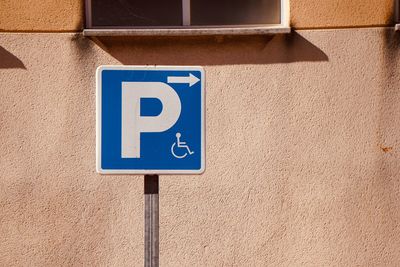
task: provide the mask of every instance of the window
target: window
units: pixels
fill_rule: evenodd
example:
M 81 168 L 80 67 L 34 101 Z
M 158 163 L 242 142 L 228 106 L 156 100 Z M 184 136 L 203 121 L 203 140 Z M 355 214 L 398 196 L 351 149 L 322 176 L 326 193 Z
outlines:
M 92 11 L 92 27 L 112 27 L 116 28 L 121 27 L 141 27 L 178 26 L 182 25 L 182 4 L 182 0 L 132 0 L 92 0 L 91 13 Z
M 288 0 L 174 0 L 86 0 L 86 29 L 119 30 L 141 30 L 146 29 L 173 30 L 186 30 L 196 29 L 206 33 L 208 29 L 222 29 L 227 28 L 234 29 L 253 28 L 288 29 Z
M 280 0 L 211 0 L 191 0 L 191 21 L 192 25 L 200 26 L 207 25 L 230 25 L 275 24 L 281 24 L 280 14 L 281 14 Z
M 400 0 L 397 0 L 395 3 L 395 24 L 396 22 L 395 29 L 396 31 L 400 31 Z

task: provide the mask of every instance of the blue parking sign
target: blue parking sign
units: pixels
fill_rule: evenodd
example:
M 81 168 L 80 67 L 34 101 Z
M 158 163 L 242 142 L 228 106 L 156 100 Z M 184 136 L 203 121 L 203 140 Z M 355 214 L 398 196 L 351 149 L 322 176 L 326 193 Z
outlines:
M 97 118 L 97 172 L 111 174 L 198 174 L 203 172 L 205 167 L 204 104 L 204 71 L 201 67 L 165 66 L 100 66 L 97 70 L 96 76 Z

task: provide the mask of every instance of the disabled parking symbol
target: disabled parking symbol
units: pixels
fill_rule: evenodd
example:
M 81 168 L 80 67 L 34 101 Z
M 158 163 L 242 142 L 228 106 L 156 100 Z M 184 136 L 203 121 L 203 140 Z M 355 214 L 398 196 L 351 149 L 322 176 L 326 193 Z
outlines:
M 172 155 L 176 158 L 181 159 L 185 158 L 187 155 L 191 155 L 194 154 L 194 151 L 191 151 L 188 145 L 184 142 L 180 141 L 181 135 L 182 134 L 178 132 L 177 134 L 176 132 L 176 140 L 171 147 L 171 151 Z M 184 150 L 184 154 L 178 155 L 177 152 L 175 152 L 176 149 L 180 149 L 179 148 Z

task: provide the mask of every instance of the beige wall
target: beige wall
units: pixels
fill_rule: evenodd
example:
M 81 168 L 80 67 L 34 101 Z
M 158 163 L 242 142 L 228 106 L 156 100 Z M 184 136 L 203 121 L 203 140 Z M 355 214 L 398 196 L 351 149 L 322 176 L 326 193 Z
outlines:
M 393 24 L 393 4 L 394 0 L 290 0 L 291 12 L 291 19 L 292 25 L 297 28 L 349 27 L 385 25 Z M 83 0 L 73 0 L 63 1 L 47 0 L 41 1 L 35 0 L 31 1 L 25 0 L 0 0 L 0 31 L 80 31 L 83 27 Z
M 399 37 L 390 28 L 302 31 L 295 34 L 271 37 L 159 39 L 102 39 L 94 42 L 75 34 L 0 34 L 0 207 L 0 266 L 143 266 L 143 178 L 139 176 L 106 176 L 95 173 L 95 68 L 102 64 L 171 64 L 204 65 L 207 77 L 207 162 L 205 174 L 198 176 L 161 176 L 160 194 L 160 236 L 161 266 L 397 266 L 400 261 L 400 138 L 400 106 Z

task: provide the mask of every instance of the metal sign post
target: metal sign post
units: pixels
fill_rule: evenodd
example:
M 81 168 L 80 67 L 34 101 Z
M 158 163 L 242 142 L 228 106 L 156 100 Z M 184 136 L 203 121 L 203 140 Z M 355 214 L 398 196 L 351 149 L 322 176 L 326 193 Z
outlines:
M 145 213 L 144 211 L 145 221 L 145 254 L 144 267 L 159 267 L 159 179 L 158 175 L 145 175 L 144 180 L 145 207 Z

